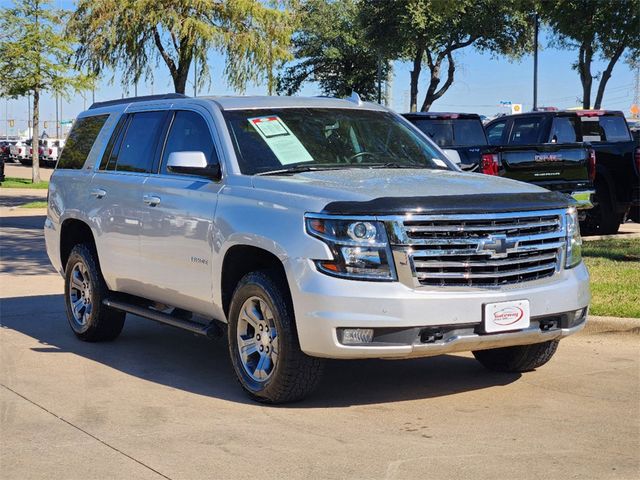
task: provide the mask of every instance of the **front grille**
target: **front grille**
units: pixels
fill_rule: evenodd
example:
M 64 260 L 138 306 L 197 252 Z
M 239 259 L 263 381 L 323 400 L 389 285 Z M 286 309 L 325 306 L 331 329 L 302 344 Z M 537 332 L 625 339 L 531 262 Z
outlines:
M 558 270 L 565 241 L 564 211 L 546 211 L 540 212 L 429 216 L 418 216 L 395 223 L 392 229 L 391 240 L 394 251 L 405 253 L 415 285 L 441 286 L 494 287 L 536 280 L 551 276 Z

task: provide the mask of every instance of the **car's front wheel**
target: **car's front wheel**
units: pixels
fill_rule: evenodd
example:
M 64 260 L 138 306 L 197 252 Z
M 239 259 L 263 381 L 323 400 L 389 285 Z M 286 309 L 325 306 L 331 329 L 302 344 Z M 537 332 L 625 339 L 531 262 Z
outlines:
M 235 290 L 229 310 L 228 345 L 235 374 L 244 390 L 254 399 L 267 403 L 284 403 L 302 399 L 315 388 L 320 378 L 322 370 L 322 363 L 320 359 L 308 356 L 301 351 L 296 331 L 293 310 L 287 291 L 285 280 L 275 271 L 259 271 L 247 274 L 239 283 Z
M 533 370 L 547 363 L 555 353 L 557 349 L 559 341 L 556 340 L 529 345 L 515 346 L 484 350 L 474 351 L 473 354 L 478 361 L 485 367 L 491 370 L 505 372 L 519 373 Z
M 114 340 L 123 329 L 126 313 L 106 307 L 102 302 L 108 295 L 108 290 L 99 268 L 99 264 L 94 249 L 84 244 L 78 244 L 71 251 L 65 269 L 65 302 L 68 320 L 71 327 L 76 336 L 83 340 L 92 342 Z

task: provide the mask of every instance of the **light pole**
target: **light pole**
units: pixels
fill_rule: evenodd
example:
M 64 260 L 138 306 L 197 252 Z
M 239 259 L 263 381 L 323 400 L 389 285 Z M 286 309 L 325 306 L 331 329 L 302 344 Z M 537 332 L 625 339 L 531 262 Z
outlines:
M 535 12 L 534 17 L 534 59 L 533 82 L 533 111 L 537 110 L 537 88 L 538 66 L 538 46 L 539 24 L 539 19 L 538 14 L 539 13 Z
M 28 96 L 28 108 L 27 127 L 27 135 L 30 139 L 32 137 L 31 132 L 31 108 L 30 104 L 31 98 L 29 93 Z
M 60 139 L 60 127 L 59 118 L 58 99 L 58 93 L 57 91 L 55 95 L 55 99 L 56 125 L 56 138 Z

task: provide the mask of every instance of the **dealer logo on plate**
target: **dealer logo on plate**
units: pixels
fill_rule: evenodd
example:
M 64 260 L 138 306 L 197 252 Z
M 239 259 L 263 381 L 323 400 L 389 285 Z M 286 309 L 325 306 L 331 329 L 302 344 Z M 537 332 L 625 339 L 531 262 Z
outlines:
M 497 311 L 494 313 L 493 320 L 494 323 L 502 326 L 511 325 L 517 323 L 524 315 L 524 311 L 520 307 L 510 306 Z

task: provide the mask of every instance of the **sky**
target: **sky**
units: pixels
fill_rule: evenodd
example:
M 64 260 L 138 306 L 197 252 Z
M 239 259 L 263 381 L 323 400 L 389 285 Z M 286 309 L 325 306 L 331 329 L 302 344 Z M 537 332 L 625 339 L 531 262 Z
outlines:
M 523 104 L 523 112 L 532 109 L 533 69 L 533 58 L 530 54 L 517 61 L 511 61 L 504 57 L 497 57 L 468 48 L 459 52 L 456 57 L 457 66 L 455 80 L 452 86 L 443 97 L 434 103 L 432 111 L 472 112 L 490 116 L 506 109 L 500 106 L 501 101 Z M 577 72 L 570 67 L 577 58 L 577 51 L 558 50 L 549 46 L 549 35 L 545 29 L 541 29 L 538 78 L 538 105 L 566 108 L 578 105 L 582 90 Z M 607 86 L 602 108 L 622 110 L 628 115 L 634 97 L 635 73 L 624 61 L 619 61 Z M 410 63 L 396 62 L 393 67 L 394 74 L 391 86 L 391 107 L 398 112 L 408 111 Z M 9 134 L 15 134 L 26 129 L 27 109 L 27 98 L 15 100 L 0 99 L 0 135 L 5 135 L 6 118 L 15 120 L 15 127 L 9 130 Z M 212 52 L 209 56 L 209 65 L 212 73 L 210 85 L 199 91 L 197 95 L 237 95 L 223 80 L 224 58 L 220 53 Z M 126 88 L 121 85 L 119 72 L 101 79 L 95 91 L 95 101 L 101 101 L 134 95 L 133 85 Z M 173 83 L 163 62 L 154 69 L 154 81 L 142 80 L 137 87 L 138 95 L 173 92 Z M 60 119 L 70 120 L 92 103 L 92 92 L 88 91 L 63 101 Z M 55 100 L 46 93 L 41 96 L 41 120 L 49 122 L 47 130 L 54 130 L 55 112 Z M 423 69 L 418 102 L 420 106 L 426 92 L 428 69 Z M 249 85 L 245 94 L 266 95 L 267 91 L 266 85 Z M 316 84 L 306 84 L 300 95 L 317 95 L 322 94 Z M 601 72 L 606 66 L 604 62 L 596 61 L 593 66 L 593 72 Z M 193 95 L 193 72 L 190 72 L 187 94 Z M 53 3 L 65 8 L 70 8 L 72 1 L 57 0 Z M 6 0 L 0 0 L 0 9 L 11 3 Z M 597 79 L 593 87 L 592 98 L 596 99 Z

